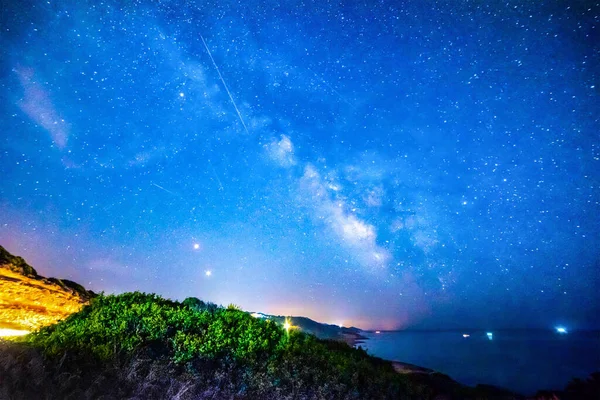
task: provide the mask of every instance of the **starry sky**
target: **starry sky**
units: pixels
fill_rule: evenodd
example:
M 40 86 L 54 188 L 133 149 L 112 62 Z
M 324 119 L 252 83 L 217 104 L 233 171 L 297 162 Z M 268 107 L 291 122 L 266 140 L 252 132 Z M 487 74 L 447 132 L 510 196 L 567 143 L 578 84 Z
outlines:
M 115 293 L 140 289 L 176 299 L 192 296 L 226 305 L 232 302 L 247 310 L 286 315 L 304 315 L 323 322 L 377 329 L 550 328 L 560 323 L 573 328 L 599 328 L 600 300 L 600 3 L 595 1 L 264 1 L 49 1 L 3 2 L 0 23 L 0 244 L 29 261 L 43 275 L 70 278 L 93 290 Z

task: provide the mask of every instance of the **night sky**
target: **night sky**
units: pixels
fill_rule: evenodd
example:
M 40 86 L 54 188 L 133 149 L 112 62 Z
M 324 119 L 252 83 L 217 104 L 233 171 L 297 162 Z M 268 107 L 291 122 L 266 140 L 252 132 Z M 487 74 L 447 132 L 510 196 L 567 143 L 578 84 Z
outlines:
M 3 1 L 0 19 L 0 244 L 30 262 L 41 274 L 72 279 L 95 291 L 110 293 L 141 290 L 180 300 L 191 295 L 223 305 L 234 303 L 249 311 L 307 316 L 319 321 L 368 328 L 550 328 L 562 323 L 571 329 L 600 327 L 600 3 L 595 1 L 256 1 Z

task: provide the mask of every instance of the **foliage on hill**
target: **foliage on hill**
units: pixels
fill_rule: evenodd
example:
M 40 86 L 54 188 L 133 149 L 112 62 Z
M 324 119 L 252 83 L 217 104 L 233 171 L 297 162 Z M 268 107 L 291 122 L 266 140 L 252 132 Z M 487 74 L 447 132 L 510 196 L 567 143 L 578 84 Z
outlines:
M 81 297 L 85 299 L 89 299 L 95 297 L 97 294 L 90 290 L 87 290 L 81 285 L 76 282 L 66 279 L 61 279 L 50 277 L 52 278 L 47 278 L 47 280 L 59 286 L 64 290 L 73 292 Z
M 305 317 L 292 316 L 292 317 L 268 315 L 268 318 L 283 324 L 286 318 L 292 326 L 299 327 L 304 332 L 312 334 L 322 339 L 330 339 L 346 341 L 348 343 L 353 343 L 365 339 L 361 334 L 361 330 L 354 327 L 341 327 L 336 325 L 321 323 L 315 321 L 309 318 Z
M 201 393 L 218 391 L 217 398 L 274 399 L 423 399 L 432 398 L 440 392 L 426 382 L 419 382 L 406 375 L 396 373 L 389 362 L 369 356 L 363 351 L 339 342 L 320 340 L 313 336 L 294 330 L 287 332 L 276 322 L 254 318 L 236 307 L 221 308 L 195 299 L 187 299 L 182 304 L 153 295 L 136 292 L 115 296 L 98 296 L 79 312 L 55 325 L 44 328 L 28 337 L 28 343 L 62 366 L 66 356 L 79 371 L 87 364 L 106 371 L 107 365 L 130 365 L 144 360 L 171 370 L 171 379 L 181 379 L 187 373 L 190 377 L 187 394 L 195 398 L 203 398 Z M 474 398 L 475 393 L 458 384 L 445 382 L 444 392 L 452 398 Z M 129 378 L 118 378 L 127 382 L 120 384 L 120 390 L 125 390 Z
M 33 277 L 38 277 L 37 271 L 31 266 L 21 257 L 12 255 L 11 253 L 7 251 L 4 247 L 0 246 L 0 266 L 7 266 L 11 270 L 26 276 Z
M 36 270 L 30 265 L 20 256 L 15 256 L 6 250 L 4 247 L 0 246 L 0 267 L 16 273 L 31 279 L 32 281 L 39 282 L 49 285 L 56 285 L 66 292 L 79 297 L 85 302 L 97 295 L 92 290 L 86 290 L 83 286 L 73 281 L 66 279 L 60 279 L 51 277 L 47 278 L 38 274 Z
M 79 312 L 54 325 L 43 328 L 18 343 L 0 342 L 0 398 L 23 399 L 34 398 L 101 398 L 188 399 L 262 399 L 266 400 L 303 399 L 517 399 L 522 397 L 487 387 L 467 388 L 440 374 L 397 374 L 390 362 L 369 356 L 363 350 L 352 348 L 344 343 L 318 339 L 314 336 L 296 330 L 286 331 L 277 322 L 255 318 L 233 305 L 225 308 L 190 297 L 181 303 L 167 300 L 155 295 L 136 292 L 115 296 L 97 296 Z M 570 389 L 580 394 L 591 387 L 587 383 Z
M 90 305 L 58 324 L 41 329 L 30 337 L 30 342 L 42 348 L 48 355 L 59 355 L 66 351 L 84 352 L 102 360 L 110 360 L 122 353 L 129 354 L 142 347 L 151 348 L 156 355 L 167 356 L 177 363 L 191 361 L 197 355 L 212 359 L 226 357 L 231 357 L 235 360 L 255 359 L 261 354 L 265 354 L 275 351 L 283 342 L 283 334 L 280 328 L 273 323 L 257 321 L 246 313 L 233 309 L 216 308 L 212 311 L 208 309 L 197 309 L 152 295 L 136 292 L 115 296 L 100 296 L 92 300 Z
M 563 391 L 545 391 L 547 390 L 539 391 L 536 395 L 535 400 L 553 400 L 557 399 L 562 400 L 595 400 L 600 399 L 600 372 L 594 372 L 586 379 L 574 378 L 569 382 Z
M 10 329 L 25 333 L 56 322 L 81 309 L 95 294 L 76 283 L 66 279 L 46 278 L 42 276 L 22 258 L 11 254 L 7 250 L 0 246 L 0 329 Z

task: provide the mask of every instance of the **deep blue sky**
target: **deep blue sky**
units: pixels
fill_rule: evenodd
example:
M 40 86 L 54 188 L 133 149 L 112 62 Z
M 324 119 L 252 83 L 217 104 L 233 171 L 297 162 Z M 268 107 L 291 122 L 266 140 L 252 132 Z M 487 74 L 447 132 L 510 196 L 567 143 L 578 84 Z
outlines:
M 1 15 L 0 57 L 0 244 L 29 260 L 42 274 L 71 278 L 98 292 L 153 291 L 178 300 L 191 295 L 222 304 L 235 303 L 248 310 L 308 316 L 320 321 L 370 328 L 446 328 L 599 327 L 600 245 L 600 6 L 598 2 L 481 1 L 247 2 L 217 1 L 76 1 L 5 2 Z

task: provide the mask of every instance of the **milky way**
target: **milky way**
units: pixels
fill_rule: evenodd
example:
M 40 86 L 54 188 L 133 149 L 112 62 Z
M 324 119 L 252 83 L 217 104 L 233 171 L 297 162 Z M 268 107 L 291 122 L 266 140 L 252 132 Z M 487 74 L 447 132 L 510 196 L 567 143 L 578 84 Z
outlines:
M 600 71 L 600 5 L 596 2 L 475 2 L 389 1 L 337 4 L 322 2 L 124 2 L 104 1 L 12 2 L 2 14 L 1 29 L 0 245 L 28 260 L 40 273 L 73 279 L 98 292 L 149 291 L 177 299 L 194 296 L 221 304 L 234 303 L 247 310 L 286 315 L 304 315 L 320 321 L 371 328 L 547 327 L 598 328 L 600 269 L 600 108 L 598 82 Z

